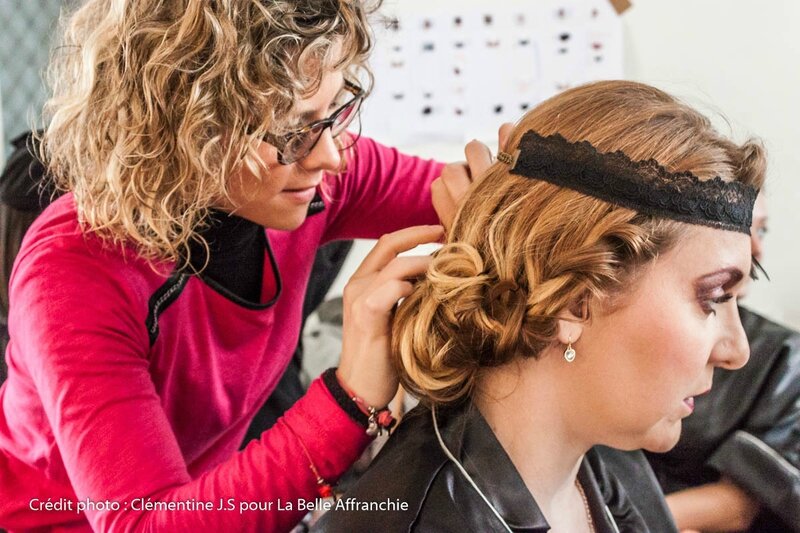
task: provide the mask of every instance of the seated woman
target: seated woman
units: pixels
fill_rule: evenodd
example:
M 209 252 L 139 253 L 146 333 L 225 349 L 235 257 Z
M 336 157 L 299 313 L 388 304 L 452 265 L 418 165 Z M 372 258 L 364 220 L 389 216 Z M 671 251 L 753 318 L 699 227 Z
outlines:
M 742 306 L 740 297 L 739 314 L 752 351 L 750 361 L 742 371 L 733 372 L 720 368 L 714 372 L 714 387 L 711 393 L 698 399 L 694 415 L 687 422 L 677 446 L 665 454 L 648 454 L 648 458 L 657 475 L 677 524 L 682 530 L 713 531 L 736 531 L 780 533 L 800 533 L 800 333 L 770 320 Z M 764 245 L 763 239 L 767 229 L 767 206 L 763 189 L 754 206 L 751 233 L 752 256 L 758 262 L 763 261 Z
M 396 310 L 392 342 L 393 356 L 403 384 L 422 400 L 422 405 L 407 415 L 369 471 L 317 526 L 320 531 L 372 531 L 378 522 L 382 531 L 504 531 L 613 532 L 668 531 L 674 528 L 669 512 L 640 511 L 593 447 L 601 444 L 620 449 L 670 450 L 679 439 L 682 419 L 692 414 L 694 397 L 709 391 L 714 368 L 738 369 L 748 360 L 748 348 L 735 301 L 751 270 L 749 235 L 753 204 L 764 177 L 765 158 L 759 143 L 735 144 L 715 131 L 705 117 L 660 90 L 634 82 L 610 81 L 581 86 L 551 98 L 527 114 L 514 128 L 497 160 L 468 193 L 443 248 L 437 252 L 425 276 Z M 662 500 L 656 483 L 635 488 Z

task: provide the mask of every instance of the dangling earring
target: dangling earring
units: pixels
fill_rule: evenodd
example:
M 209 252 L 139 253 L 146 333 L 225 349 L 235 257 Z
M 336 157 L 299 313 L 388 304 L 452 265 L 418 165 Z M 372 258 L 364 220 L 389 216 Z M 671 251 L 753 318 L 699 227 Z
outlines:
M 571 338 L 570 336 L 568 346 L 564 353 L 564 357 L 567 362 L 572 363 L 575 359 L 576 355 L 576 351 L 572 348 L 571 342 Z

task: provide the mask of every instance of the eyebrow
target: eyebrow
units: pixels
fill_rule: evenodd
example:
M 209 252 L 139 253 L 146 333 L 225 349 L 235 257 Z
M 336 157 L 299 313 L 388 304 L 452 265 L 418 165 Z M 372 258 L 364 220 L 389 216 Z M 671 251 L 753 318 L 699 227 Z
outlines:
M 695 282 L 695 286 L 700 287 L 708 287 L 708 286 L 720 284 L 724 286 L 731 286 L 740 282 L 744 278 L 744 274 L 738 267 L 728 267 L 702 276 Z
M 317 110 L 312 109 L 305 111 L 301 112 L 297 117 L 297 121 L 305 123 L 316 120 Z M 341 85 L 335 94 L 334 101 L 335 102 L 345 88 L 345 83 L 343 80 Z
M 296 118 L 296 121 L 304 123 L 309 122 L 315 120 L 317 112 L 316 110 L 311 110 L 300 113 Z

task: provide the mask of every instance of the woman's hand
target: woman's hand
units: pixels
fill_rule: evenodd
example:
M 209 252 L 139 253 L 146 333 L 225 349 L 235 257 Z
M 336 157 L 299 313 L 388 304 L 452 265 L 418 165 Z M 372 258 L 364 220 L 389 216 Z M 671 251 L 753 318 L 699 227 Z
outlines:
M 458 162 L 449 164 L 445 166 L 440 177 L 433 181 L 431 186 L 432 194 L 432 203 L 444 227 L 449 230 L 464 196 L 470 187 L 474 180 L 486 172 L 493 162 L 493 158 L 491 152 L 487 146 L 476 139 L 466 145 L 465 150 L 466 162 Z M 513 128 L 513 123 L 504 123 L 499 130 L 499 142 L 498 146 L 504 149 L 508 138 Z
M 421 244 L 439 241 L 443 235 L 443 226 L 415 226 L 382 236 L 351 278 L 344 290 L 343 345 L 338 375 L 344 385 L 370 405 L 379 408 L 385 406 L 395 395 L 398 385 L 398 379 L 390 361 L 390 321 L 393 309 L 398 300 L 409 295 L 414 287 L 409 280 L 425 273 L 431 260 L 431 256 L 418 256 L 396 257 L 401 253 L 412 249 Z
M 666 496 L 666 501 L 675 519 L 676 524 L 681 533 L 693 533 L 699 531 L 741 531 L 749 528 L 760 510 L 760 503 L 728 478 L 723 477 L 717 482 L 698 486 L 672 493 Z

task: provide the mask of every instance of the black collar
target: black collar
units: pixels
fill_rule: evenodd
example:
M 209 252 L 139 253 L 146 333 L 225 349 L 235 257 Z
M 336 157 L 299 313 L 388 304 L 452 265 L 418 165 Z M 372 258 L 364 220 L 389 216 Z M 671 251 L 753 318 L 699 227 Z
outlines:
M 267 246 L 266 236 L 264 228 L 257 224 L 241 217 L 214 210 L 209 213 L 205 227 L 198 233 L 208 243 L 208 254 L 203 246 L 193 240 L 190 246 L 190 265 L 194 272 L 201 272 L 200 277 L 226 296 L 232 296 L 241 301 L 256 304 L 260 304 L 263 278 L 264 257 Z
M 389 533 L 407 533 L 411 531 L 453 530 L 502 532 L 506 530 L 478 493 L 441 448 L 434 430 L 431 409 L 420 406 L 408 413 L 370 467 L 344 496 L 353 500 L 368 502 L 389 499 L 407 503 L 406 509 L 369 512 L 337 510 L 327 513 L 311 531 L 330 533 L 345 531 L 373 531 L 375 524 L 380 523 L 382 531 Z M 442 438 L 451 454 L 459 460 L 481 491 L 515 532 L 544 533 L 551 529 L 510 459 L 477 408 L 465 406 L 437 410 L 437 419 Z M 596 531 L 600 533 L 646 533 L 652 531 L 675 531 L 667 514 L 653 516 L 654 523 L 646 524 L 617 477 L 605 465 L 595 448 L 585 454 L 578 476 L 586 494 Z M 649 481 L 645 486 L 633 488 L 651 493 L 657 498 L 663 498 L 657 487 Z M 662 527 L 662 521 L 670 527 Z
M 549 531 L 549 525 L 508 455 L 477 408 L 471 405 L 455 409 L 437 409 L 436 416 L 442 438 L 449 451 L 459 460 L 481 491 L 509 525 L 516 530 Z M 459 489 L 454 495 L 454 503 L 468 520 L 475 524 L 486 524 L 487 517 L 495 521 L 489 508 L 464 477 L 456 485 Z M 501 530 L 502 524 L 497 520 L 497 531 Z M 456 477 L 464 475 L 457 471 Z
M 205 282 L 224 296 L 243 306 L 254 309 L 259 309 L 271 306 L 277 298 L 281 289 L 280 275 L 268 241 L 264 227 L 241 217 L 218 210 L 210 210 L 205 222 L 207 226 L 198 233 L 209 245 L 208 251 L 197 242 L 191 241 L 189 248 L 190 252 L 189 271 L 194 272 L 201 272 L 200 277 Z M 265 253 L 269 257 L 272 275 L 275 282 L 275 292 L 269 302 L 261 303 Z M 325 210 L 325 202 L 318 191 L 309 206 L 307 216 L 313 216 Z
M 452 454 L 457 457 L 484 495 L 503 518 L 516 531 L 550 531 L 550 526 L 511 460 L 482 415 L 474 405 L 470 404 L 454 410 L 437 410 L 436 414 L 443 440 Z M 600 485 L 594 471 L 594 457 L 591 452 L 582 462 L 577 476 L 585 493 L 597 533 L 615 533 L 617 528 L 607 507 Z M 496 520 L 480 496 L 465 478 L 453 501 L 461 513 L 475 525 L 486 524 L 487 518 Z M 497 529 L 501 531 L 502 524 L 497 520 Z

